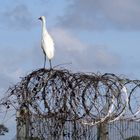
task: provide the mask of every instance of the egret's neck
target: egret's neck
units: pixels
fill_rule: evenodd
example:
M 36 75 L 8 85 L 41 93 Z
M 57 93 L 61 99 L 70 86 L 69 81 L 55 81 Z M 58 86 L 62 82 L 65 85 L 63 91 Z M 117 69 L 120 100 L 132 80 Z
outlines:
M 42 22 L 42 33 L 46 32 L 47 31 L 46 26 L 46 21 L 44 19 Z

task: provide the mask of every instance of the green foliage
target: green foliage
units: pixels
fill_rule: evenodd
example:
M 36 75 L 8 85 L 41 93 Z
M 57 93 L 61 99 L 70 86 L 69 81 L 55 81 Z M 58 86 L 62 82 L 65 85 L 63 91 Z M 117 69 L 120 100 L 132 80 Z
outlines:
M 140 137 L 138 136 L 133 136 L 131 137 L 130 137 L 124 140 L 140 140 Z
M 5 135 L 5 133 L 9 132 L 8 128 L 6 127 L 2 124 L 0 124 L 0 135 Z

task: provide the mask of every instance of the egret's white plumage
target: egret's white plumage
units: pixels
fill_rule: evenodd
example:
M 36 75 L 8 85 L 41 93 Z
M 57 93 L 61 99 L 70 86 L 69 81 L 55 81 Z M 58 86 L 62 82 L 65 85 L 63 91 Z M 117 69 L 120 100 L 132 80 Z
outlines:
M 54 47 L 54 43 L 52 38 L 49 34 L 46 28 L 46 21 L 45 16 L 42 16 L 39 18 L 42 22 L 42 33 L 41 42 L 41 46 L 43 50 L 45 58 L 44 65 L 44 69 L 45 67 L 46 59 L 46 55 L 48 57 L 50 64 L 50 68 L 52 68 L 51 64 L 51 60 L 54 56 L 54 49 L 55 51 Z

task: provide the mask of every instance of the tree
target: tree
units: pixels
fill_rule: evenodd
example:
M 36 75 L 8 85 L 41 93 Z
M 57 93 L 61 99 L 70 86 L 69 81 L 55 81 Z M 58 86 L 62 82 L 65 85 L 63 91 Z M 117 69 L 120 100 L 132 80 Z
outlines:
M 7 133 L 9 131 L 7 127 L 2 124 L 0 124 L 0 135 L 5 135 L 5 133 Z
M 133 136 L 126 139 L 127 140 L 140 140 L 140 137 L 138 136 Z

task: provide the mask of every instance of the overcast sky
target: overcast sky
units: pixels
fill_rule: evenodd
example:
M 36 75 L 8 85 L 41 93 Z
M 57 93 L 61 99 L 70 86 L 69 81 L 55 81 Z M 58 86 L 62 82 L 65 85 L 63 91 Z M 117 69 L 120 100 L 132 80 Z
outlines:
M 43 54 L 40 47 L 41 31 L 41 24 L 38 18 L 42 15 L 46 16 L 48 30 L 55 42 L 55 57 L 52 62 L 53 66 L 65 63 L 71 63 L 73 64 L 61 65 L 61 67 L 67 68 L 73 71 L 95 72 L 111 72 L 117 74 L 122 74 L 132 78 L 140 79 L 140 54 L 140 0 L 23 0 L 1 0 L 0 3 L 0 71 L 0 84 L 1 98 L 8 88 L 9 87 L 21 79 L 18 78 L 24 76 L 33 70 L 38 69 L 43 67 Z M 0 138 L 2 140 L 10 140 L 15 134 L 13 120 L 5 122 L 8 127 L 9 125 L 10 130 L 9 134 Z M 46 66 L 49 67 L 48 60 Z

